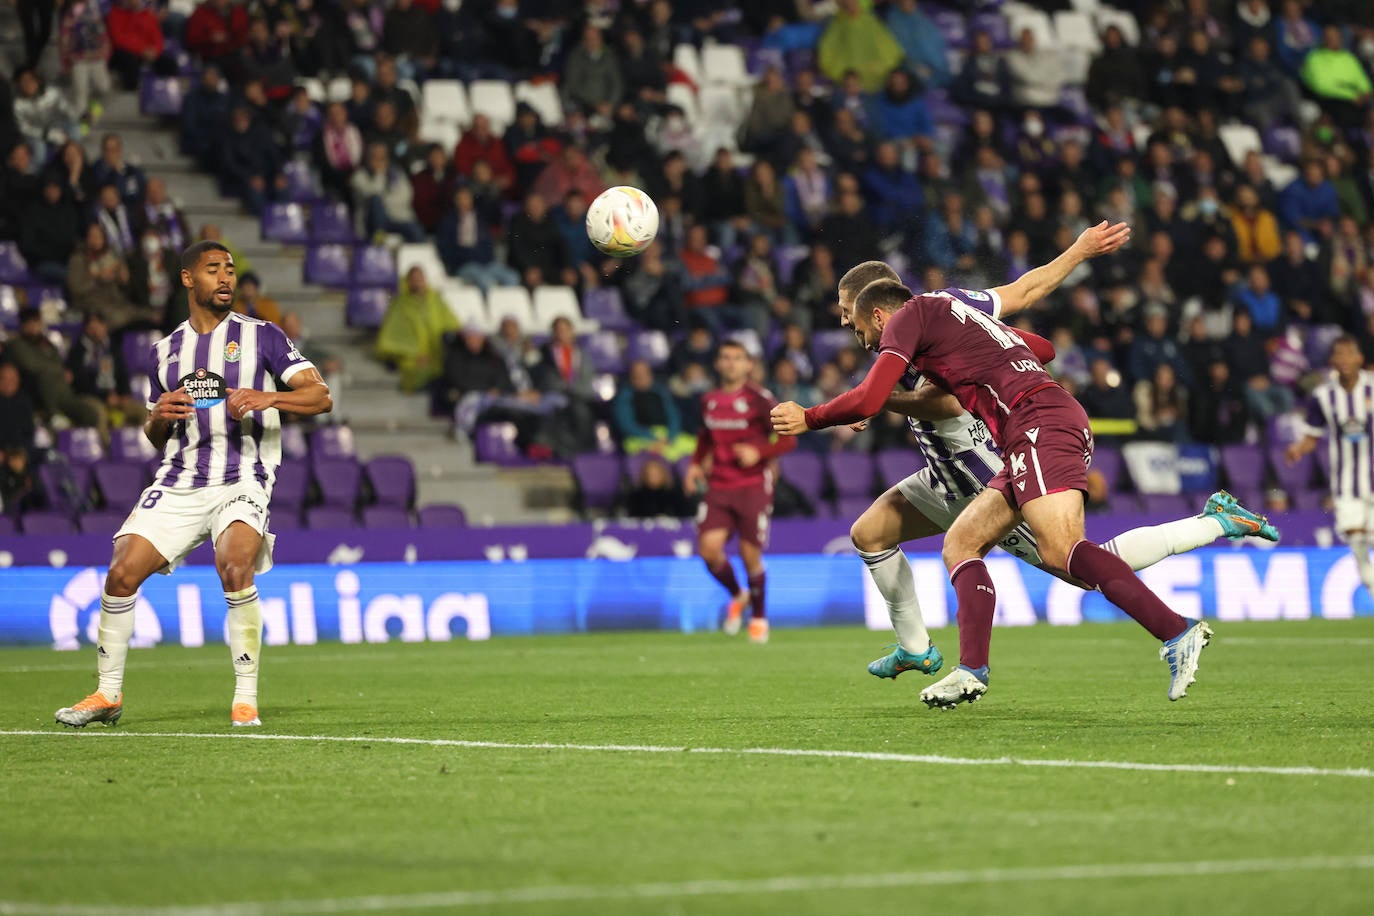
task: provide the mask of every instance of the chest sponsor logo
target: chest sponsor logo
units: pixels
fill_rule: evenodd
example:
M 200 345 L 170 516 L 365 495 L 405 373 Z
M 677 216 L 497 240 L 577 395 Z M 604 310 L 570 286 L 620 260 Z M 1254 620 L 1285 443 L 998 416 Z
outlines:
M 226 362 L 233 363 L 238 362 L 241 357 L 241 345 L 236 341 L 229 341 L 226 345 L 224 351 L 224 358 Z
M 184 387 L 193 400 L 195 408 L 200 409 L 213 407 L 223 403 L 227 395 L 225 378 L 199 367 L 192 373 L 185 375 L 180 379 L 179 386 Z

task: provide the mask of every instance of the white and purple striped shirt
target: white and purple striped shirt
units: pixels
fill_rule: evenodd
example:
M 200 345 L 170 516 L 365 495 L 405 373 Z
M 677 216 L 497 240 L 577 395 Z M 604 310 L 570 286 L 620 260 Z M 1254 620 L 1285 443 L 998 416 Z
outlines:
M 1307 432 L 1314 437 L 1328 436 L 1329 472 L 1332 494 L 1336 498 L 1374 499 L 1374 373 L 1362 370 L 1358 374 L 1354 387 L 1346 391 L 1333 371 L 1328 380 L 1313 391 L 1310 397 L 1306 418 Z
M 230 418 L 225 399 L 229 388 L 245 388 L 268 392 L 282 390 L 296 373 L 314 367 L 276 325 L 232 312 L 209 334 L 198 334 L 187 321 L 153 345 L 152 394 L 149 409 L 162 393 L 184 387 L 195 402 L 195 417 L 174 423 L 155 480 L 165 488 L 184 489 L 229 484 L 249 475 L 270 489 L 281 460 L 280 416 L 276 408 L 254 413 L 237 422 Z
M 999 452 L 985 423 L 965 411 L 958 416 L 937 421 L 918 420 L 908 417 L 908 424 L 926 461 L 936 485 L 942 488 L 946 499 L 973 497 L 983 490 L 1003 465 Z M 914 390 L 922 383 L 920 374 L 909 368 L 901 380 L 902 387 Z

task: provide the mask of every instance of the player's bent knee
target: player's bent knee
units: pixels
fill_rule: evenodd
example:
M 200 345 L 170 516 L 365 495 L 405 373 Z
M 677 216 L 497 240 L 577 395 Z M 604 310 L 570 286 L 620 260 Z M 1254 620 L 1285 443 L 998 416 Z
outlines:
M 228 561 L 220 564 L 218 569 L 222 585 L 225 591 L 240 591 L 253 586 L 254 568 L 253 563 L 233 561 Z
M 112 564 L 107 574 L 104 589 L 106 593 L 112 597 L 131 597 L 136 594 L 142 583 L 142 578 L 126 564 L 119 562 Z
M 881 527 L 870 518 L 869 513 L 865 512 L 852 525 L 850 531 L 851 543 L 857 551 L 864 553 L 878 553 L 896 546 L 892 543 L 885 543 L 886 539 L 881 536 Z

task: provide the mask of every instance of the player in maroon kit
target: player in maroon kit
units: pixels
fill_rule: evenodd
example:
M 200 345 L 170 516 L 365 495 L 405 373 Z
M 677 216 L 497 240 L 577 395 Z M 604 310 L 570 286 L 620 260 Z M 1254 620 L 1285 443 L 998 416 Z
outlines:
M 722 385 L 702 396 L 702 423 L 696 449 L 683 481 L 688 493 L 695 495 L 705 483 L 707 489 L 698 514 L 698 551 L 711 574 L 731 595 L 722 629 L 730 636 L 740 631 L 744 606 L 751 606 L 749 637 L 755 643 L 768 642 L 768 625 L 765 606 L 765 571 L 763 559 L 773 501 L 773 459 L 795 448 L 795 437 L 774 437 L 769 415 L 776 402 L 770 393 L 748 382 L 754 359 L 738 341 L 721 343 L 715 364 Z M 725 550 L 731 535 L 739 534 L 739 550 L 748 578 L 748 590 L 741 589 Z
M 984 291 L 950 290 L 916 297 L 898 281 L 878 280 L 866 286 L 856 299 L 852 321 L 867 346 L 880 354 L 861 386 L 808 411 L 789 401 L 773 410 L 773 428 L 784 435 L 857 422 L 877 414 L 902 376 L 911 369 L 948 391 L 987 426 L 1005 461 L 1003 468 L 957 518 L 945 537 L 943 554 L 958 601 L 960 666 L 946 678 L 921 692 L 927 705 L 948 707 L 979 698 L 987 689 L 989 648 L 996 592 L 982 557 L 1023 518 L 1035 535 L 1044 565 L 1099 590 L 1163 643 L 1160 654 L 1171 670 L 1170 700 L 1180 699 L 1194 679 L 1199 655 L 1212 634 L 1205 622 L 1191 622 L 1172 611 L 1137 578 L 1127 562 L 1085 539 L 1083 496 L 1093 447 L 1088 418 L 1077 401 L 1053 380 L 1027 345 L 997 320 L 1002 314 L 1020 311 L 1052 291 L 1084 260 L 1118 250 L 1130 236 L 1128 226 L 1103 224 L 1087 229 L 1062 256 L 1003 287 Z

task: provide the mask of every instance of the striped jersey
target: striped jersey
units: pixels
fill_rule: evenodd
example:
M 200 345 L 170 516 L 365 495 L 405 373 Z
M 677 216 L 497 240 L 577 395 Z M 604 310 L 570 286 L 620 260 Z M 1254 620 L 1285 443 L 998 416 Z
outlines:
M 1335 372 L 1311 393 L 1306 416 L 1307 431 L 1311 436 L 1328 438 L 1329 473 L 1333 497 L 1338 498 L 1374 499 L 1374 372 L 1361 370 L 1353 387 L 1349 391 L 1341 384 Z
M 276 325 L 231 312 L 211 333 L 198 334 L 187 320 L 153 346 L 150 411 L 160 394 L 184 387 L 195 403 L 194 418 L 174 423 L 155 480 L 166 488 L 183 489 L 229 484 L 249 476 L 270 489 L 281 460 L 281 428 L 279 411 L 272 409 L 251 413 L 239 421 L 231 420 L 226 402 L 228 389 L 244 388 L 268 392 L 282 390 L 296 373 L 314 367 Z
M 932 482 L 942 490 L 946 499 L 973 497 L 984 489 L 1003 465 L 999 452 L 985 423 L 965 411 L 956 417 L 935 421 L 919 420 L 908 417 L 907 422 L 931 471 Z M 915 390 L 922 382 L 921 374 L 909 367 L 900 384 L 909 390 Z

